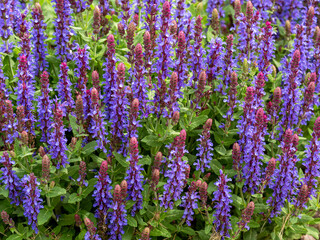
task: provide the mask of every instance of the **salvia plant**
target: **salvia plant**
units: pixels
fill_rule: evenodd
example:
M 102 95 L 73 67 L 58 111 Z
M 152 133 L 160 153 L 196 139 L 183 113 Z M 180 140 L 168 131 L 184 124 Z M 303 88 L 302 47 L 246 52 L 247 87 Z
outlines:
M 152 239 L 193 240 L 267 240 L 320 239 L 320 23 L 320 0 L 142 0 L 0 0 L 0 239 L 17 240 L 67 239 L 104 240 L 148 240 Z

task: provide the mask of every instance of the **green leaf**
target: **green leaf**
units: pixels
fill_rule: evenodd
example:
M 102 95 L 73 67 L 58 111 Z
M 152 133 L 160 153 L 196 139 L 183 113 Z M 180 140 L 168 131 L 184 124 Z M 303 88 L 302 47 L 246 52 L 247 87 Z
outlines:
M 149 135 L 145 137 L 141 140 L 141 141 L 147 144 L 148 146 L 153 147 L 161 147 L 162 145 L 163 144 L 159 141 L 159 137 L 158 137 L 154 135 Z
M 72 131 L 74 136 L 76 136 L 78 133 L 79 125 L 76 123 L 77 121 L 76 117 L 70 114 L 69 113 L 70 126 L 71 124 Z
M 82 197 L 78 196 L 78 193 L 73 193 L 69 196 L 68 203 L 72 204 L 78 202 L 80 202 L 82 199 Z
M 83 197 L 81 198 L 86 198 L 94 189 L 94 187 L 97 181 L 97 178 L 93 178 L 88 181 L 88 185 L 84 190 L 81 196 Z
M 126 162 L 126 158 L 122 155 L 118 153 L 115 151 L 114 150 L 113 154 L 115 158 L 122 166 L 126 168 L 128 167 L 130 163 L 127 161 Z
M 74 214 L 67 214 L 69 215 L 63 214 L 59 219 L 58 225 L 59 224 L 60 226 L 64 226 L 73 225 L 75 221 L 74 216 Z
M 88 156 L 89 155 L 93 152 L 94 152 L 97 145 L 97 142 L 95 141 L 93 141 L 87 144 L 83 147 L 82 151 L 84 155 L 84 156 Z
M 0 186 L 0 195 L 4 196 L 6 199 L 8 196 L 9 191 L 6 189 L 5 190 L 5 186 Z
M 138 160 L 140 161 L 138 163 L 143 166 L 144 165 L 150 165 L 151 164 L 151 160 L 150 156 L 147 156 Z
M 260 226 L 260 224 L 253 220 L 251 220 L 248 224 L 249 227 L 252 228 L 259 228 Z
M 244 208 L 244 204 L 242 198 L 236 195 L 232 194 L 232 201 L 233 199 L 232 206 L 233 204 L 236 208 L 240 209 L 243 209 Z
M 16 234 L 12 234 L 14 235 L 10 235 L 7 239 L 6 237 L 6 240 L 20 240 L 24 239 L 24 238 Z
M 194 129 L 204 123 L 205 123 L 205 122 L 208 118 L 207 116 L 203 115 L 193 118 L 191 123 L 188 127 L 188 131 L 190 131 Z
M 196 234 L 194 230 L 192 228 L 188 227 L 183 227 L 181 230 L 181 232 L 188 234 L 190 236 L 192 236 Z
M 124 229 L 124 233 L 122 237 L 122 240 L 131 240 L 134 232 L 134 228 L 130 226 L 125 226 Z
M 137 222 L 132 216 L 128 215 L 127 218 L 128 225 L 133 227 L 137 227 Z
M 220 169 L 222 169 L 222 165 L 221 164 L 218 160 L 214 159 L 209 163 L 209 164 L 211 168 L 214 172 L 216 175 L 220 175 Z
M 309 226 L 306 226 L 307 232 L 307 234 L 312 236 L 316 239 L 319 239 L 319 230 L 317 228 Z
M 159 226 L 159 227 L 152 230 L 151 229 L 150 236 L 160 236 L 170 238 L 171 236 L 170 232 L 168 230 L 161 226 Z
M 226 150 L 224 146 L 222 145 L 218 145 L 220 146 L 217 146 L 214 148 L 219 154 L 223 156 L 226 155 Z
M 42 225 L 48 221 L 49 221 L 49 220 L 51 217 L 53 213 L 52 209 L 44 208 L 45 209 L 41 209 L 38 215 L 38 222 L 37 220 L 38 225 Z
M 250 230 L 244 233 L 243 240 L 250 240 L 257 239 L 257 232 L 255 230 L 251 229 Z
M 51 198 L 66 194 L 66 190 L 63 188 L 56 186 L 50 190 L 46 195 L 47 197 Z

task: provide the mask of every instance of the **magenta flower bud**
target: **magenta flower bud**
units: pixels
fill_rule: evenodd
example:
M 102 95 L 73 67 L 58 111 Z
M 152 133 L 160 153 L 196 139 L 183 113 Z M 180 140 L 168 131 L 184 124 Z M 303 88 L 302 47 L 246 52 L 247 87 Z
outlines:
M 165 1 L 163 5 L 163 14 L 164 18 L 168 19 L 169 17 L 170 19 L 170 13 L 171 15 L 170 8 L 170 3 L 167 1 Z
M 141 240 L 149 240 L 150 238 L 149 234 L 150 236 L 150 231 L 149 227 L 148 227 L 144 228 L 144 229 L 141 235 Z
M 246 95 L 245 100 L 247 104 L 249 104 L 253 101 L 254 97 L 254 88 L 252 87 L 248 87 L 246 91 Z
M 128 136 L 129 138 L 136 137 L 138 137 L 137 131 L 137 127 L 140 126 L 139 123 L 138 119 L 139 107 L 139 100 L 136 98 L 132 101 L 129 115 L 129 119 Z
M 267 184 L 270 180 L 274 173 L 276 166 L 276 160 L 273 158 L 271 158 L 268 163 L 265 174 L 265 184 Z
M 123 180 L 120 185 L 121 189 L 121 197 L 124 201 L 126 199 L 127 195 L 127 193 L 128 185 L 126 180 Z
M 158 170 L 160 169 L 161 163 L 163 159 L 163 154 L 160 152 L 158 152 L 155 157 L 154 163 L 153 166 L 154 169 L 158 169 Z
M 306 22 L 306 26 L 308 27 L 312 26 L 313 22 L 313 18 L 315 14 L 314 8 L 315 7 L 311 6 L 308 11 L 307 13 Z
M 318 117 L 315 122 L 313 130 L 314 130 L 314 133 L 317 139 L 318 138 L 320 137 L 320 117 Z
M 124 26 L 121 22 L 119 23 L 118 24 L 118 31 L 121 37 L 123 38 L 125 34 L 125 31 Z
M 1 218 L 5 224 L 9 225 L 10 228 L 13 228 L 15 225 L 14 221 L 12 219 L 7 212 L 3 210 L 1 213 Z
M 246 7 L 246 18 L 247 22 L 251 22 L 251 21 L 253 18 L 253 6 L 251 2 L 252 1 L 248 1 Z
M 239 171 L 240 171 L 240 162 L 241 152 L 240 147 L 238 143 L 234 143 L 233 146 L 232 154 L 233 162 L 233 166 L 234 170 Z
M 319 39 L 320 35 L 320 30 L 319 26 L 316 26 L 314 32 L 313 40 L 314 39 L 316 41 Z
M 147 31 L 144 33 L 143 42 L 145 44 L 143 44 L 145 52 L 144 57 L 144 65 L 146 73 L 147 77 L 148 76 L 151 74 L 152 56 L 153 51 L 152 46 L 151 37 L 149 31 Z
M 231 75 L 231 86 L 233 89 L 237 89 L 236 88 L 238 85 L 238 81 L 237 83 L 238 77 L 236 72 L 232 72 Z
M 278 87 L 274 90 L 273 99 L 273 104 L 277 106 L 279 106 L 279 105 L 281 101 L 281 93 L 282 95 L 281 90 L 281 89 L 282 88 Z
M 133 21 L 137 26 L 139 23 L 139 16 L 140 15 L 136 14 L 133 16 Z
M 21 136 L 21 140 L 23 144 L 27 146 L 28 145 L 29 137 L 27 132 L 26 131 L 22 131 Z
M 70 145 L 70 148 L 73 150 L 74 149 L 76 144 L 78 140 L 76 137 L 72 137 Z
M 254 202 L 251 201 L 243 211 L 242 214 L 241 221 L 237 224 L 239 225 L 239 229 L 243 230 L 244 228 L 249 229 L 249 227 L 247 225 L 250 221 L 254 211 L 255 206 Z
M 171 34 L 174 38 L 175 40 L 177 36 L 175 35 L 177 35 L 177 31 L 178 27 L 177 28 L 177 23 L 174 19 L 171 23 L 170 28 L 170 32 Z
M 88 231 L 92 237 L 93 236 L 96 234 L 96 228 L 91 220 L 87 217 L 85 217 L 84 220 L 85 226 L 87 227 Z M 92 239 L 91 237 L 90 239 Z
M 237 18 L 240 14 L 241 10 L 241 1 L 239 0 L 235 0 L 234 3 L 235 16 L 236 20 Z
M 44 150 L 43 146 L 40 146 L 38 151 L 41 157 L 44 157 L 46 154 L 45 150 Z
M 75 216 L 75 225 L 78 227 L 80 227 L 82 223 L 81 217 L 77 214 L 75 214 L 74 218 Z
M 84 114 L 83 110 L 84 112 L 83 100 L 81 95 L 78 95 L 76 101 L 76 107 L 75 109 L 77 120 L 81 123 L 83 119 L 83 112 Z
M 93 71 L 92 74 L 92 79 L 93 87 L 94 87 L 98 90 L 99 94 L 101 90 L 100 83 L 99 75 L 97 71 Z
M 291 71 L 293 72 L 297 72 L 298 70 L 299 65 L 300 61 L 300 56 L 301 58 L 300 52 L 301 51 L 297 49 L 296 51 L 295 49 L 295 51 L 292 58 L 291 65 Z M 293 78 L 289 79 L 291 80 L 290 82 L 295 79 Z
M 191 168 L 189 164 L 186 164 L 185 175 L 186 180 L 189 179 L 189 175 L 190 175 Z
M 124 80 L 125 74 L 125 66 L 123 62 L 122 62 L 117 66 L 118 76 L 117 78 L 118 84 L 122 84 L 126 81 Z
M 293 133 L 291 129 L 288 129 L 285 131 L 284 138 L 283 142 L 285 143 L 285 147 L 291 146 L 289 145 L 292 143 L 293 137 Z
M 46 155 L 44 155 L 42 159 L 42 177 L 47 183 L 50 179 L 50 160 L 48 156 Z
M 177 125 L 179 121 L 180 115 L 179 111 L 175 111 L 173 114 L 172 120 L 172 124 L 173 126 Z
M 261 72 L 259 72 L 257 77 L 256 84 L 256 88 L 261 89 L 265 86 L 265 78 L 263 73 Z
M 315 90 L 315 82 L 313 81 L 311 81 L 308 86 L 305 93 L 304 98 L 305 96 L 305 101 L 304 99 L 305 103 L 303 103 L 307 106 L 309 106 L 311 103 L 312 102 Z
M 132 103 L 134 99 L 134 95 L 131 87 L 130 86 L 126 86 L 126 94 L 128 99 L 129 100 L 127 101 Z
M 292 146 L 296 148 L 297 148 L 297 147 L 299 143 L 299 139 L 298 134 L 294 134 L 292 138 Z
M 160 174 L 159 169 L 155 168 L 154 168 L 152 172 L 152 178 L 151 187 L 153 191 L 157 191 L 157 186 L 159 182 Z
M 86 163 L 83 161 L 80 162 L 79 171 L 79 178 L 77 180 L 80 186 L 85 186 L 88 184 L 85 182 L 86 172 Z
M 305 204 L 308 200 L 309 196 L 309 187 L 305 184 L 303 184 L 300 189 L 299 193 L 297 197 L 296 207 L 301 210 L 302 210 Z
M 96 6 L 93 13 L 93 25 L 92 23 L 93 30 L 93 34 L 99 34 L 100 30 L 101 20 L 101 14 L 99 6 Z
M 133 64 L 134 49 L 133 40 L 134 42 L 134 37 L 136 29 L 136 26 L 134 22 L 131 22 L 128 27 L 127 32 L 126 38 L 127 42 L 127 47 L 129 50 L 128 55 L 128 59 L 129 63 Z
M 114 202 L 121 202 L 122 200 L 121 187 L 118 183 L 115 187 L 113 196 Z
M 259 108 L 256 114 L 256 122 L 259 126 L 263 126 L 267 121 L 267 116 L 265 114 L 263 109 L 261 108 Z
M 94 105 L 97 105 L 99 102 L 99 94 L 96 88 L 92 88 L 91 91 L 91 100 Z

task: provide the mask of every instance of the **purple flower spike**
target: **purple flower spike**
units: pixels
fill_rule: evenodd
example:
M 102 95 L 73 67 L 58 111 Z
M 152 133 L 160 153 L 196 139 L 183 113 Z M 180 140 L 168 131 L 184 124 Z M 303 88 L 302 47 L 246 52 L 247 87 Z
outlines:
M 19 57 L 18 71 L 17 75 L 19 79 L 18 84 L 16 90 L 18 94 L 17 99 L 17 103 L 18 105 L 22 105 L 24 108 L 25 116 L 25 120 L 28 133 L 34 134 L 34 126 L 35 120 L 34 116 L 32 112 L 34 109 L 32 102 L 34 99 L 34 88 L 33 83 L 34 81 L 32 75 L 30 71 L 28 60 L 26 56 L 24 55 L 23 55 Z
M 49 88 L 49 77 L 48 72 L 44 71 L 41 76 L 40 80 L 41 84 L 41 95 L 38 100 L 38 116 L 40 124 L 40 128 L 42 133 L 42 136 L 40 140 L 41 141 L 48 144 L 49 136 L 50 138 L 49 133 L 51 126 L 52 122 L 51 118 L 52 116 L 52 112 L 51 110 L 52 106 L 52 102 L 49 97 L 49 93 L 52 89 Z
M 71 113 L 71 112 L 75 105 L 72 95 L 72 91 L 71 88 L 72 84 L 68 76 L 68 71 L 69 69 L 66 62 L 62 62 L 60 65 L 60 70 L 58 86 L 57 85 L 58 91 L 58 95 L 60 100 L 63 104 L 65 107 L 67 111 L 67 113 Z
M 134 97 L 138 99 L 140 104 L 139 105 L 139 109 L 141 113 L 141 114 L 144 118 L 148 117 L 148 111 L 149 113 L 148 104 L 147 106 L 148 100 L 147 89 L 146 80 L 144 76 L 145 69 L 144 68 L 143 60 L 142 47 L 140 43 L 138 43 L 135 48 L 135 52 L 134 57 L 135 63 L 133 73 L 134 75 L 132 83 L 132 89 Z
M 210 138 L 210 130 L 212 126 L 212 119 L 208 119 L 203 127 L 203 131 L 200 137 L 197 141 L 199 144 L 197 148 L 198 153 L 197 154 L 197 161 L 193 164 L 196 166 L 196 170 L 201 170 L 201 172 L 205 172 L 205 169 L 210 168 L 209 162 L 210 163 L 211 162 L 213 155 L 213 144 Z
M 136 138 L 132 137 L 130 140 L 130 156 L 128 160 L 130 164 L 127 173 L 126 179 L 128 184 L 128 191 L 129 199 L 131 199 L 136 202 L 135 203 L 132 208 L 131 215 L 134 216 L 138 210 L 142 209 L 142 204 L 143 198 L 142 193 L 143 189 L 142 185 L 143 181 L 142 168 L 140 164 L 138 164 L 138 162 L 141 157 L 139 154 L 138 146 L 138 142 Z
M 100 167 L 100 168 L 99 172 L 97 176 L 94 177 L 98 178 L 98 180 L 95 186 L 95 189 L 92 196 L 95 198 L 95 202 L 92 207 L 97 207 L 95 214 L 95 217 L 102 221 L 104 220 L 107 214 L 107 210 L 111 207 L 111 204 L 112 196 L 110 192 L 112 188 L 111 185 L 111 181 L 109 177 L 107 172 L 108 168 L 108 163 L 107 161 L 103 161 Z
M 271 218 L 280 214 L 281 209 L 284 205 L 285 201 L 291 201 L 292 197 L 296 190 L 298 182 L 297 178 L 298 174 L 296 166 L 295 167 L 296 159 L 295 153 L 296 151 L 296 144 L 294 140 L 294 136 L 291 129 L 287 129 L 283 137 L 281 144 L 282 153 L 279 157 L 278 161 L 280 162 L 279 169 L 276 169 L 272 178 L 269 184 L 270 187 L 273 191 L 273 195 L 267 201 L 267 202 L 271 208 L 271 212 L 270 216 Z
M 7 53 L 7 54 L 11 53 L 13 46 L 13 44 L 8 42 L 8 40 L 13 33 L 12 29 L 13 27 L 13 22 L 12 20 L 14 16 L 11 6 L 12 4 L 16 5 L 15 4 L 13 0 L 9 0 L 5 1 L 1 1 L 0 4 L 0 36 L 5 43 L 4 45 L 0 47 L 1 52 Z
M 33 47 L 33 53 L 32 53 L 34 61 L 33 61 L 35 65 L 34 70 L 34 74 L 37 76 L 42 72 L 47 69 L 48 65 L 48 63 L 45 58 L 46 58 L 47 54 L 47 46 L 45 43 L 45 41 L 47 37 L 45 33 L 46 28 L 46 24 L 44 22 L 44 17 L 42 11 L 40 3 L 36 3 L 35 6 L 32 11 L 32 25 L 33 29 L 32 30 L 31 39 Z
M 70 163 L 66 160 L 68 159 L 66 154 L 67 148 L 67 140 L 65 136 L 65 133 L 66 129 L 64 128 L 63 121 L 63 115 L 64 115 L 61 104 L 60 105 L 57 101 L 54 108 L 53 113 L 54 116 L 53 119 L 54 120 L 51 126 L 52 130 L 51 135 L 49 141 L 51 158 L 56 161 L 56 167 L 58 170 L 62 164 L 63 167 L 67 167 L 65 165 Z
M 125 79 L 125 66 L 122 62 L 118 65 L 117 80 L 116 84 L 112 90 L 113 92 L 111 104 L 111 112 L 110 116 L 111 124 L 111 132 L 112 136 L 111 145 L 113 151 L 115 150 L 126 155 L 127 138 L 124 133 L 128 126 L 128 106 L 129 104 L 127 96 L 128 92 L 124 85 Z
M 230 215 L 231 208 L 230 203 L 232 203 L 231 196 L 231 191 L 227 184 L 228 181 L 232 181 L 224 174 L 223 173 L 221 169 L 219 179 L 215 184 L 218 188 L 214 193 L 214 195 L 213 200 L 215 204 L 214 207 L 215 211 L 213 215 L 214 219 L 213 223 L 216 230 L 220 235 L 222 240 L 226 237 L 230 237 L 229 232 L 231 228 Z
M 72 7 L 71 6 L 68 0 L 53 0 L 55 3 L 55 10 L 57 17 L 55 21 L 54 22 L 55 28 L 55 32 L 54 37 L 55 35 L 56 51 L 56 55 L 63 61 L 67 61 L 72 59 L 72 55 L 71 54 L 69 45 L 69 41 L 74 32 L 71 28 L 72 24 L 73 24 L 73 20 L 71 17 L 72 11 L 70 7 Z
M 188 70 L 186 54 L 186 40 L 185 35 L 183 31 L 180 31 L 178 35 L 178 39 L 177 43 L 176 54 L 177 61 L 176 62 L 176 71 L 178 75 L 178 91 L 181 91 L 179 90 L 187 84 L 184 83 L 188 81 Z
M 185 196 L 182 197 L 182 202 L 181 206 L 184 207 L 184 213 L 182 218 L 185 219 L 188 226 L 191 226 L 191 221 L 193 221 L 194 209 L 198 209 L 198 201 L 200 198 L 200 196 L 197 190 L 200 186 L 201 184 L 201 180 L 197 180 L 199 181 L 193 181 L 189 187 L 188 191 Z
M 123 197 L 127 195 L 126 188 L 122 188 L 120 185 L 116 185 L 114 190 L 113 199 L 112 203 L 111 208 L 113 211 L 109 214 L 108 218 L 110 222 L 109 228 L 110 232 L 108 234 L 110 235 L 110 239 L 113 240 L 121 240 L 124 233 L 123 227 L 127 225 L 127 221 L 126 216 L 127 216 L 125 206 L 125 202 Z
M 90 129 L 88 131 L 94 135 L 92 137 L 97 139 L 97 148 L 101 149 L 104 153 L 108 154 L 107 146 L 109 142 L 107 138 L 108 132 L 107 134 L 106 123 L 104 120 L 105 118 L 104 114 L 101 111 L 100 98 L 98 90 L 96 88 L 92 88 L 91 93 L 91 99 L 92 105 L 91 112 L 89 113 L 92 119 L 92 124 Z
M 186 179 L 186 174 L 188 166 L 186 161 L 182 159 L 182 158 L 187 151 L 186 149 L 185 151 L 186 130 L 181 130 L 180 135 L 175 138 L 173 143 L 168 146 L 169 152 L 168 161 L 169 159 L 168 167 L 164 175 L 164 176 L 168 178 L 167 182 L 164 186 L 164 190 L 163 195 L 159 198 L 160 202 L 160 206 L 166 209 L 170 208 L 172 210 L 174 202 L 180 199 Z
M 76 86 L 81 94 L 85 91 L 88 78 L 87 75 L 87 71 L 90 70 L 89 63 L 90 58 L 89 55 L 89 51 L 88 53 L 89 48 L 86 44 L 82 50 L 79 46 L 80 45 L 76 45 L 75 48 L 77 50 L 74 56 L 74 59 L 76 63 L 77 68 L 74 70 L 75 74 L 75 77 L 79 78 Z
M 247 133 L 247 137 L 246 142 L 243 149 L 244 155 L 243 153 L 243 158 L 245 163 L 243 169 L 243 177 L 245 180 L 244 191 L 249 191 L 253 195 L 258 188 L 261 181 L 261 171 L 260 167 L 262 163 L 265 142 L 264 141 L 265 136 L 267 133 L 267 117 L 264 112 L 264 111 L 261 107 L 257 112 L 252 126 L 249 126 Z
M 103 98 L 103 102 L 105 105 L 106 119 L 110 119 L 112 104 L 111 99 L 112 101 L 113 96 L 116 86 L 117 73 L 116 68 L 116 64 L 117 60 L 115 56 L 115 46 L 114 37 L 111 33 L 107 38 L 107 47 L 108 49 L 106 53 L 107 58 L 105 63 L 104 64 L 105 70 L 104 68 L 105 73 L 104 73 L 103 77 L 106 81 L 103 84 L 105 85 Z
M 19 205 L 21 203 L 20 196 L 21 187 L 20 180 L 13 170 L 12 169 L 12 168 L 15 163 L 10 157 L 8 153 L 9 152 L 4 152 L 2 158 L 1 156 L 0 163 L 4 166 L 0 169 L 3 175 L 0 177 L 0 181 L 5 185 L 5 190 L 6 188 L 9 192 L 9 197 L 12 201 L 11 200 L 11 204 Z
M 37 217 L 39 213 L 41 208 L 43 208 L 42 201 L 43 201 L 40 197 L 40 191 L 38 187 L 40 184 L 34 174 L 34 173 L 29 174 L 31 175 L 25 175 L 23 179 L 21 180 L 22 184 L 22 201 L 24 210 L 24 214 L 28 219 L 28 224 L 31 225 L 36 234 L 38 233 L 37 222 Z
M 15 119 L 15 115 L 13 111 L 13 106 L 11 101 L 9 100 L 5 100 L 5 101 L 3 104 L 4 108 L 4 112 L 3 114 L 4 120 L 2 130 L 4 132 L 6 140 L 4 141 L 7 143 L 11 145 L 13 144 L 15 139 L 19 137 L 19 135 L 17 129 L 17 123 Z

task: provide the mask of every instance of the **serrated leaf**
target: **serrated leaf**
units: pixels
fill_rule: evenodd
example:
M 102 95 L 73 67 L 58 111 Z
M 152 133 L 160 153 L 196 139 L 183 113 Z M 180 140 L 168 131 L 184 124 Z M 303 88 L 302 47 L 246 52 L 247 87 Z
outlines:
M 214 148 L 220 155 L 225 156 L 226 154 L 226 150 L 224 146 L 223 145 L 219 145 Z
M 41 209 L 38 215 L 37 221 L 38 225 L 42 225 L 48 221 L 49 221 L 49 220 L 51 217 L 53 213 L 52 209 L 44 208 L 45 209 Z
M 181 230 L 181 232 L 188 234 L 190 236 L 192 236 L 196 234 L 194 230 L 192 228 L 188 227 L 183 227 Z
M 211 168 L 214 172 L 216 175 L 220 175 L 219 171 L 220 171 L 221 168 L 222 170 L 222 166 L 221 164 L 218 160 L 214 159 L 209 163 L 209 164 Z
M 59 196 L 66 194 L 66 190 L 63 188 L 56 186 L 54 188 L 50 189 L 50 191 L 45 195 L 50 198 L 51 198 Z
M 160 236 L 170 238 L 171 236 L 170 232 L 166 229 L 160 226 L 159 227 L 151 230 L 150 235 L 151 236 Z
M 78 126 L 76 117 L 70 114 L 69 113 L 70 126 L 71 124 L 72 131 L 74 136 L 75 136 L 78 134 L 79 124 Z
M 122 155 L 114 151 L 113 154 L 115 158 L 122 166 L 126 168 L 128 167 L 130 163 L 127 161 L 126 162 L 126 158 Z
M 127 221 L 128 225 L 133 227 L 137 227 L 137 222 L 132 216 L 128 215 L 127 217 Z

